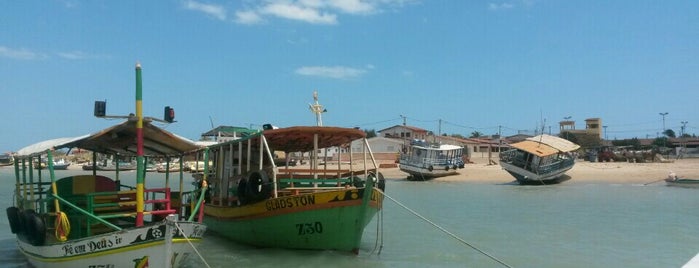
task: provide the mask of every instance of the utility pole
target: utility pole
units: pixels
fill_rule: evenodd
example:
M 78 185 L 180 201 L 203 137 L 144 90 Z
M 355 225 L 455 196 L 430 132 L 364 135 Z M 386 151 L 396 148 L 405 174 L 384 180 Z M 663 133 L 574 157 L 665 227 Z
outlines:
M 681 137 L 684 136 L 685 132 L 686 124 L 688 123 L 687 121 L 683 121 L 681 123 L 682 125 L 681 129 L 681 133 L 680 135 Z
M 603 126 L 604 132 L 604 139 L 607 140 L 607 127 L 609 127 L 605 125 Z
M 400 115 L 401 119 L 402 117 L 403 122 L 403 126 L 406 126 L 406 119 L 407 117 L 403 115 Z
M 665 116 L 669 114 L 668 112 L 663 112 L 658 114 L 662 116 L 663 127 L 662 132 L 664 134 L 666 130 L 665 125 Z

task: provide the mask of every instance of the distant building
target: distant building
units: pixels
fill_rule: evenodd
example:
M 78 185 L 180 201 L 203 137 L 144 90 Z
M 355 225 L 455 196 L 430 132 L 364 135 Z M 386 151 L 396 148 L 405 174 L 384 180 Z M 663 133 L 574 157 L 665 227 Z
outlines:
M 427 138 L 429 131 L 419 128 L 410 126 L 402 125 L 398 125 L 384 129 L 378 131 L 382 137 L 390 138 L 413 139 L 417 139 L 424 140 Z
M 257 132 L 259 130 L 254 130 L 242 127 L 228 126 L 219 126 L 202 134 L 201 135 L 201 140 L 205 141 L 224 142 L 238 139 L 249 136 L 249 135 Z
M 574 134 L 578 134 L 595 135 L 601 139 L 603 139 L 602 122 L 601 118 L 589 118 L 585 120 L 586 125 L 584 130 L 575 130 L 575 121 L 569 120 L 560 121 L 559 123 L 560 129 L 560 133 L 566 132 Z

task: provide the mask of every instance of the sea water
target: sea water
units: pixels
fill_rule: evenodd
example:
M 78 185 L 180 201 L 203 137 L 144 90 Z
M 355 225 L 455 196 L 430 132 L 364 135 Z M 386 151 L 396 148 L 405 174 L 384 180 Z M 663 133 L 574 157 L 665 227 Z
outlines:
M 321 266 L 346 267 L 504 267 L 498 260 L 512 267 L 680 267 L 699 252 L 699 189 L 667 187 L 662 182 L 645 186 L 641 184 L 593 184 L 577 183 L 574 178 L 561 184 L 546 186 L 521 186 L 513 184 L 489 184 L 470 181 L 456 182 L 388 180 L 384 208 L 365 229 L 360 254 L 356 256 L 347 252 L 270 249 L 251 247 L 230 242 L 212 234 L 208 235 L 198 249 L 203 259 L 212 267 L 317 267 Z M 17 249 L 5 215 L 0 222 L 0 267 L 28 267 L 25 258 Z M 5 208 L 12 205 L 14 182 L 14 168 L 3 166 L 0 170 L 0 204 Z M 148 187 L 162 186 L 164 174 L 148 173 L 146 180 Z M 135 172 L 124 172 L 119 175 L 125 183 L 134 183 Z M 79 174 L 90 174 L 90 171 L 56 171 L 57 177 Z M 191 189 L 192 177 L 185 173 L 185 186 Z M 204 267 L 202 260 L 194 259 L 190 267 Z M 178 176 L 172 176 L 170 186 L 178 188 Z

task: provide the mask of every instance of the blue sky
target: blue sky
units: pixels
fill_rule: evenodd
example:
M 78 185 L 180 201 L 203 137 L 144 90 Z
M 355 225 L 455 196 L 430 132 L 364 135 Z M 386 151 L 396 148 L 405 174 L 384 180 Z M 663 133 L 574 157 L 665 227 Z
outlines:
M 107 100 L 107 114 L 124 115 L 135 111 L 135 63 L 143 65 L 143 102 L 145 115 L 162 117 L 164 105 L 175 107 L 177 123 L 165 126 L 168 130 L 195 140 L 213 124 L 259 128 L 264 123 L 286 126 L 315 124 L 315 118 L 308 108 L 314 89 L 328 112 L 323 114 L 323 124 L 377 130 L 400 124 L 404 115 L 408 124 L 438 132 L 441 120 L 441 133 L 468 135 L 474 131 L 496 135 L 499 125 L 505 136 L 544 125 L 557 133 L 558 122 L 570 115 L 581 130 L 586 118 L 601 117 L 609 138 L 654 137 L 663 129 L 662 112 L 668 112 L 664 125 L 679 134 L 682 122 L 686 120 L 686 132 L 699 134 L 699 1 L 559 1 L 537 0 L 448 1 L 373 0 L 159 1 L 1 1 L 0 9 L 0 105 L 3 109 L 0 152 L 13 151 L 32 143 L 52 138 L 76 136 L 93 132 L 119 122 L 92 117 L 94 100 Z

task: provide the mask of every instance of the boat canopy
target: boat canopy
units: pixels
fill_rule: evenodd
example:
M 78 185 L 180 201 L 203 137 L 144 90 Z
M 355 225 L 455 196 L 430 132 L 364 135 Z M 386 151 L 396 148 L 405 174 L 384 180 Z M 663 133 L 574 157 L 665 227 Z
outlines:
M 125 156 L 137 156 L 136 125 L 137 121 L 131 119 L 119 124 L 92 134 L 71 138 L 63 138 L 48 140 L 31 145 L 21 149 L 17 152 L 18 158 L 27 158 L 43 154 L 49 149 L 73 148 L 75 147 L 101 153 L 112 154 L 117 154 Z M 149 122 L 143 122 L 144 151 L 144 155 L 151 156 L 178 156 L 182 154 L 194 151 L 202 147 L 196 144 L 192 141 L 169 132 L 155 126 Z
M 557 154 L 561 152 L 568 152 L 576 150 L 581 147 L 580 146 L 567 140 L 553 136 L 545 134 L 525 139 L 526 140 L 512 144 L 510 146 L 530 153 L 542 157 Z
M 300 126 L 267 130 L 262 132 L 269 146 L 273 150 L 277 150 L 287 152 L 301 152 L 312 151 L 314 148 L 314 135 L 318 134 L 318 144 L 317 148 L 326 148 L 336 146 L 349 145 L 352 141 L 366 137 L 366 133 L 363 130 L 350 128 L 330 127 Z
M 522 150 L 540 157 L 543 157 L 559 153 L 559 150 L 545 144 L 532 141 L 527 140 L 512 144 L 509 146 Z
M 568 152 L 576 150 L 580 148 L 580 146 L 574 143 L 562 138 L 545 134 L 542 134 L 531 138 L 527 138 L 527 140 L 532 141 L 543 143 L 552 147 L 562 152 Z

